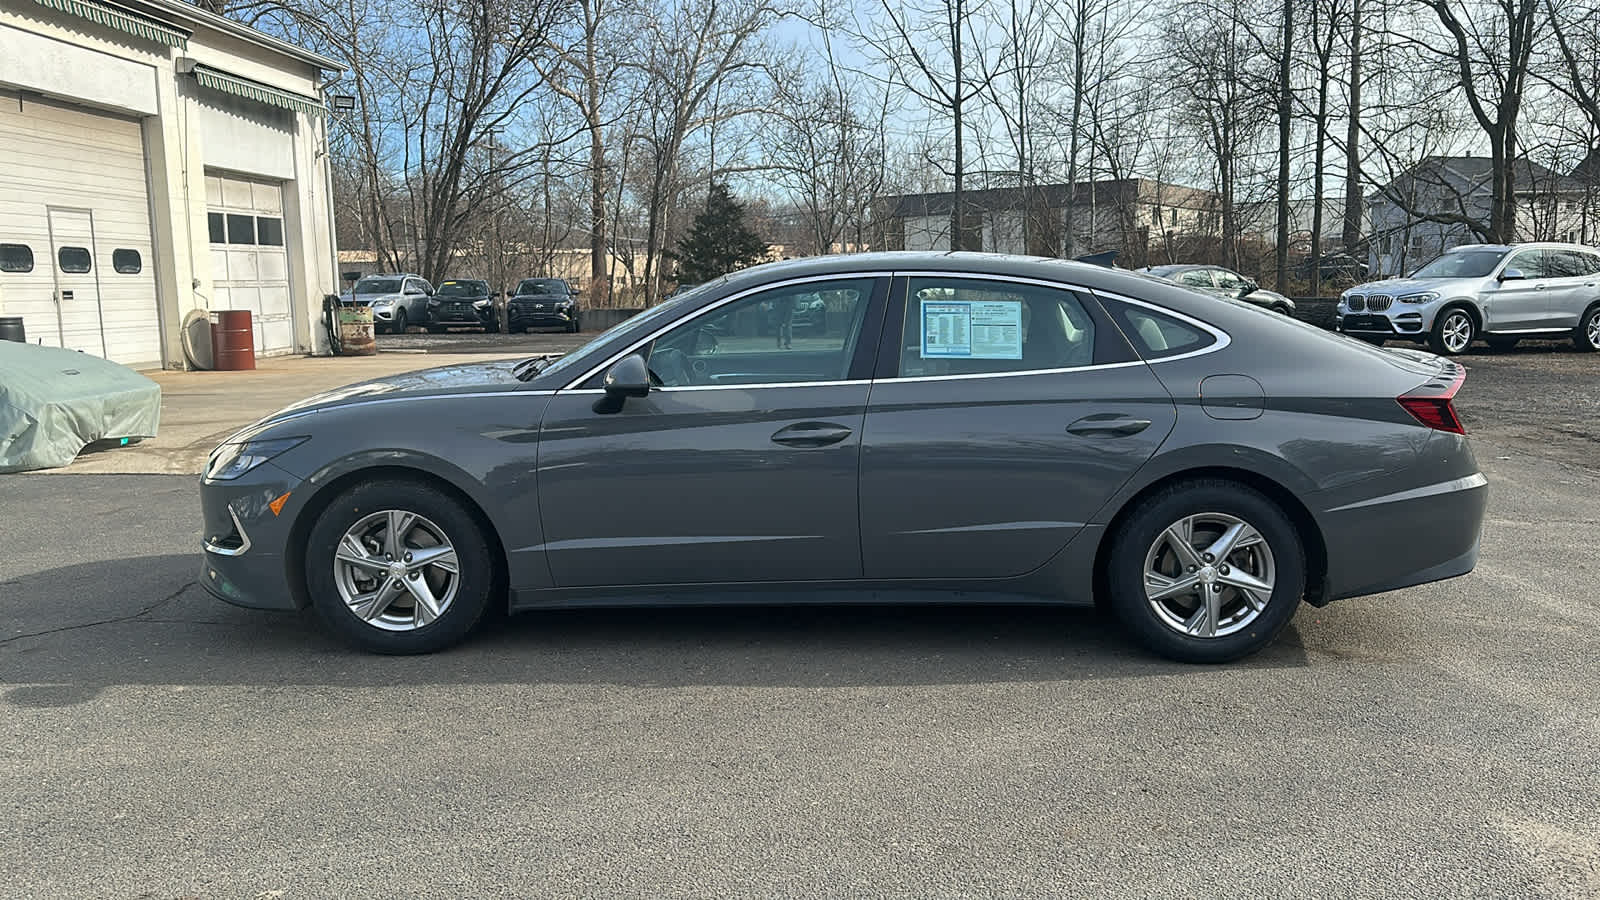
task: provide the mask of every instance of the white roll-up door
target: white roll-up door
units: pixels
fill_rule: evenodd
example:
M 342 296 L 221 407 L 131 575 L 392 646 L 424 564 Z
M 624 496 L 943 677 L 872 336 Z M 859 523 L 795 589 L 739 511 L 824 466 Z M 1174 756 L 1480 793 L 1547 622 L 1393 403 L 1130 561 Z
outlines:
M 257 356 L 293 352 L 294 336 L 291 297 L 283 219 L 282 184 L 208 171 L 205 177 L 214 293 L 212 309 L 248 310 L 252 313 Z
M 22 317 L 28 341 L 80 350 L 140 368 L 161 365 L 160 322 L 154 273 L 144 145 L 139 121 L 62 103 L 0 92 L 0 315 Z

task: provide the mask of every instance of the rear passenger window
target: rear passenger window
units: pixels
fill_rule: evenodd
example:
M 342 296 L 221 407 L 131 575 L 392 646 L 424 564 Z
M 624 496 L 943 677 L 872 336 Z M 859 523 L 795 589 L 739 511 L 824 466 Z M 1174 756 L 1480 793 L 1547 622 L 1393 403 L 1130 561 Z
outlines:
M 1104 303 L 1107 310 L 1142 357 L 1148 360 L 1166 358 L 1200 350 L 1216 342 L 1216 338 L 1211 333 L 1173 317 L 1146 307 L 1105 299 Z
M 1583 277 L 1593 274 L 1597 271 L 1593 265 L 1594 256 L 1577 251 L 1560 250 L 1546 252 L 1546 256 L 1549 261 L 1549 277 L 1563 278 L 1576 277 Z
M 117 273 L 131 275 L 139 274 L 142 270 L 142 261 L 141 254 L 136 249 L 114 249 L 112 260 L 113 268 Z
M 24 273 L 31 272 L 34 266 L 33 255 L 30 246 L 19 244 L 10 244 L 0 243 L 0 272 L 9 273 Z
M 928 276 L 909 279 L 898 376 L 909 377 L 992 374 L 1083 367 L 1095 364 L 1096 323 L 1077 296 L 1069 290 L 1005 281 Z
M 91 255 L 88 249 L 80 247 L 63 247 L 58 250 L 58 264 L 61 272 L 68 274 L 78 274 L 89 273 L 91 266 Z

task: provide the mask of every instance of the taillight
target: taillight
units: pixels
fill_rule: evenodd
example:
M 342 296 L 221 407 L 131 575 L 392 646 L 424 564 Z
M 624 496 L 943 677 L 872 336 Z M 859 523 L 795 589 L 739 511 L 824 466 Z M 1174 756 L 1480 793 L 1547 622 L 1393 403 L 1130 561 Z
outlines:
M 1397 402 L 1421 424 L 1432 429 L 1459 434 L 1466 434 L 1465 429 L 1453 406 L 1453 399 L 1463 383 L 1466 375 L 1465 368 L 1453 363 L 1433 380 L 1397 398 Z

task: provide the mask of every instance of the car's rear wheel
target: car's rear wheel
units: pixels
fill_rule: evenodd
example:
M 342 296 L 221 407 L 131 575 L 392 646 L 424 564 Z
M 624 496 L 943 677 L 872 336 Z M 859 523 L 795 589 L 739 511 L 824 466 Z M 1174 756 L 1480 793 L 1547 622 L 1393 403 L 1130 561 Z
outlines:
M 1600 351 L 1600 302 L 1591 306 L 1581 318 L 1573 336 L 1574 344 L 1578 350 L 1588 352 Z
M 1436 353 L 1443 355 L 1457 355 L 1467 352 L 1476 336 L 1476 323 L 1466 309 L 1459 307 L 1450 307 L 1440 313 L 1429 336 L 1429 346 Z
M 305 555 L 306 583 L 314 608 L 336 635 L 366 650 L 390 654 L 427 653 L 446 647 L 463 639 L 486 613 L 494 586 L 494 565 L 487 540 L 471 513 L 458 501 L 434 487 L 414 481 L 387 479 L 355 486 L 337 497 L 321 514 L 310 531 Z
M 1279 506 L 1256 490 L 1231 481 L 1207 479 L 1175 483 L 1141 502 L 1115 536 L 1107 561 L 1106 581 L 1111 607 L 1135 639 L 1156 653 L 1185 662 L 1223 663 L 1254 653 L 1273 640 L 1291 619 L 1305 590 L 1304 553 L 1295 527 Z

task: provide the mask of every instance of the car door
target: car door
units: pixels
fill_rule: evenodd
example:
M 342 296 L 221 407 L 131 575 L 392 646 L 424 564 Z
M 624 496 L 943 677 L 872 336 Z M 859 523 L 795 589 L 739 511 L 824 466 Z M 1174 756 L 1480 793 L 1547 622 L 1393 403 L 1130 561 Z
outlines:
M 1100 507 L 1151 457 L 1175 424 L 1176 410 L 1171 397 L 1089 295 L 1044 282 L 947 274 L 910 274 L 896 281 L 865 422 L 860 488 L 863 570 L 867 579 L 984 578 L 1018 575 L 1039 567 L 1077 535 Z
M 616 410 L 601 402 L 600 370 L 552 398 L 539 433 L 538 486 L 546 552 L 555 585 L 566 587 L 855 579 L 861 575 L 857 482 L 862 424 L 889 281 L 887 275 L 855 275 L 794 282 L 733 296 L 635 346 L 646 357 L 654 386 L 647 396 L 629 399 Z M 766 311 L 803 293 L 820 293 L 833 308 L 826 331 L 797 335 L 787 349 L 762 326 Z
M 1577 326 L 1581 314 L 1595 298 L 1596 279 L 1593 256 L 1575 249 L 1549 249 L 1545 251 L 1550 277 L 1549 286 L 1545 292 L 1545 307 L 1542 325 L 1549 328 L 1572 328 Z
M 1511 331 L 1537 329 L 1545 326 L 1548 306 L 1546 299 L 1550 284 L 1546 269 L 1545 249 L 1526 249 L 1512 253 L 1499 273 L 1500 280 L 1484 306 L 1486 331 Z M 1507 273 L 1515 273 L 1522 277 L 1506 278 Z

